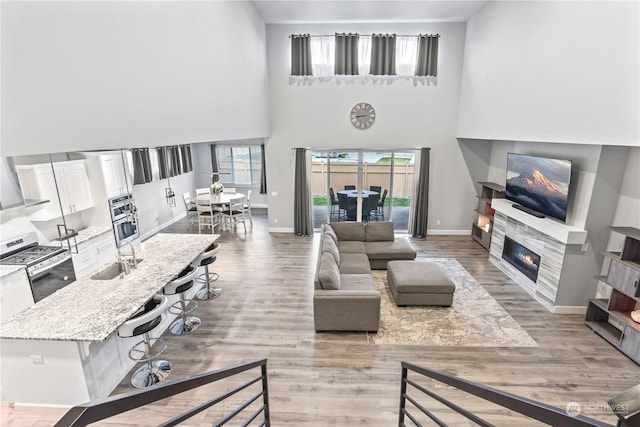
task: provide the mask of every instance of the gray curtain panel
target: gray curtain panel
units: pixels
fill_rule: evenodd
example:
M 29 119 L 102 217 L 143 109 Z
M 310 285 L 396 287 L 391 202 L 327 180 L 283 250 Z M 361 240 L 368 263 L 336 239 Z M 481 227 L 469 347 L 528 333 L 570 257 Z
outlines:
M 370 75 L 396 75 L 395 59 L 396 53 L 396 34 L 372 34 L 371 47 L 371 52 Z
M 187 145 L 180 145 L 180 151 L 182 163 L 182 169 L 184 173 L 191 172 L 193 169 L 191 152 L 191 148 L 189 144 L 185 144 Z
M 214 173 L 218 173 L 219 171 L 217 156 L 217 145 L 215 144 L 211 144 L 210 146 L 211 168 L 212 174 Z M 219 181 L 219 175 L 216 175 L 212 177 L 212 181 L 214 182 Z
M 308 236 L 313 234 L 313 220 L 311 202 L 310 181 L 307 173 L 306 152 L 305 148 L 296 148 L 295 152 L 294 201 L 294 232 L 298 235 L 303 236 Z
M 335 33 L 335 56 L 334 75 L 358 75 L 358 45 L 359 35 L 356 33 Z
M 170 165 L 170 175 L 171 177 L 179 175 L 182 173 L 179 151 L 179 146 L 168 146 L 169 153 Z
M 418 174 L 418 184 L 413 199 L 413 209 L 412 222 L 410 226 L 413 237 L 427 237 L 428 206 L 429 182 L 430 148 L 420 148 L 420 161 Z
M 437 76 L 438 54 L 439 35 L 426 35 L 420 34 L 418 37 L 418 54 L 415 73 L 416 76 Z
M 297 35 L 291 35 L 291 76 L 312 76 L 312 64 L 310 42 L 310 34 L 301 34 Z
M 266 174 L 265 145 L 261 143 L 261 166 L 260 189 L 260 194 L 267 194 L 267 183 Z
M 152 182 L 152 171 L 149 152 L 149 148 L 132 148 L 132 154 L 134 173 L 134 185 L 142 184 Z
M 157 147 L 156 150 L 158 159 L 159 171 L 159 179 L 165 179 L 169 177 L 169 164 L 167 156 L 167 147 Z

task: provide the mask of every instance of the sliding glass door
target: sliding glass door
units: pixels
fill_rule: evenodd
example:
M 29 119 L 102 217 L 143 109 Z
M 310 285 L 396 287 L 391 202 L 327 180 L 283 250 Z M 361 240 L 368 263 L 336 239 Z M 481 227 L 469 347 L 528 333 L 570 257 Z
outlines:
M 340 221 L 356 221 L 360 222 L 381 221 L 392 221 L 396 231 L 407 231 L 413 179 L 413 168 L 415 153 L 407 152 L 355 150 L 332 150 L 330 151 L 314 151 L 312 158 L 312 185 L 314 220 L 314 227 L 318 228 L 324 223 Z

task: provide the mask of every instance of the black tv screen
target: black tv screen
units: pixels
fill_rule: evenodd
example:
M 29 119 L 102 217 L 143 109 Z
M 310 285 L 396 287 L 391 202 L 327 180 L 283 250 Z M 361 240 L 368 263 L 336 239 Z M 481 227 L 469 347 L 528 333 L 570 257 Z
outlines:
M 568 197 L 572 163 L 570 160 L 563 160 L 512 153 L 508 153 L 507 160 L 506 185 L 506 198 L 522 206 L 538 213 L 552 217 L 564 222 L 566 218 Z

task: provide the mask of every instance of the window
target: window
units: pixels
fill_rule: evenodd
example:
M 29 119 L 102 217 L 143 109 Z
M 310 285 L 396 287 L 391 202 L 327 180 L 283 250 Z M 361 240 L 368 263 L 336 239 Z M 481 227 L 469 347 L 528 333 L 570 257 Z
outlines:
M 224 184 L 249 185 L 259 185 L 260 181 L 261 163 L 261 146 L 221 146 L 217 146 L 218 169 L 220 176 L 220 181 Z

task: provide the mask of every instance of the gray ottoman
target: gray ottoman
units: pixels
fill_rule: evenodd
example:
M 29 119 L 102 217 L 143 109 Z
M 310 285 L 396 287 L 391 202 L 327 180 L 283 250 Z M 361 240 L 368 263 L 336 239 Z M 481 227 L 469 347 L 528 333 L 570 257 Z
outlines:
M 442 270 L 439 265 L 432 262 L 424 261 L 390 261 L 387 266 L 387 278 L 390 290 L 398 306 L 419 305 L 451 306 L 455 289 L 455 285 Z

